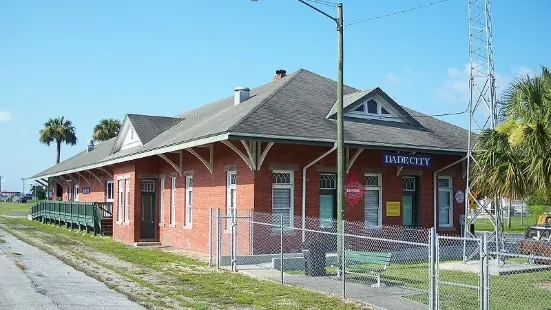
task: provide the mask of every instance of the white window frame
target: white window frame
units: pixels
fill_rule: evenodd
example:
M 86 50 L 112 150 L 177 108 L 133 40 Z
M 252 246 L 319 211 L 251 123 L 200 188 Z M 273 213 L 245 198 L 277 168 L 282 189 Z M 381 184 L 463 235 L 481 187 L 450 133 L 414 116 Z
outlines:
M 164 221 L 165 203 L 165 188 L 166 184 L 165 183 L 165 179 L 166 179 L 164 175 L 161 175 L 160 178 L 160 209 L 159 226 L 164 225 Z
M 294 226 L 294 171 L 290 170 L 273 170 L 271 175 L 272 181 L 272 224 L 276 225 L 278 226 L 272 226 L 273 229 L 278 229 L 280 223 L 273 223 L 274 216 L 273 218 L 274 211 L 273 213 L 274 208 L 273 203 L 273 189 L 277 188 L 281 188 L 290 189 L 290 197 L 289 220 L 289 227 L 286 228 Z M 273 173 L 290 173 L 290 183 L 286 184 L 274 183 L 273 180 Z
M 72 201 L 72 186 L 68 185 L 70 186 L 67 186 L 67 199 L 68 201 Z
M 75 184 L 74 187 L 74 201 L 77 202 L 79 201 L 79 184 Z
M 365 228 L 370 228 L 382 226 L 382 188 L 383 190 L 382 182 L 383 182 L 382 178 L 382 174 L 365 173 L 364 177 L 376 177 L 378 178 L 378 186 L 369 185 L 365 184 L 365 189 L 366 191 L 371 190 L 377 190 L 379 194 L 379 198 L 378 199 L 379 203 L 378 210 L 378 221 L 377 226 L 368 226 L 366 222 L 366 215 L 367 215 L 365 203 L 366 198 L 364 196 L 364 224 Z
M 189 176 L 185 176 L 186 185 L 185 192 L 185 219 L 184 228 L 191 228 L 192 226 L 192 219 L 193 215 L 192 211 L 193 205 L 193 176 L 187 175 Z
M 227 174 L 226 185 L 227 183 L 226 198 L 226 215 L 227 217 L 226 230 L 231 230 L 232 221 L 233 219 L 229 216 L 233 213 L 230 212 L 236 212 L 237 206 L 237 172 L 235 171 L 228 171 Z M 231 191 L 234 190 L 235 200 L 235 205 L 232 207 L 232 200 Z M 235 181 L 233 184 L 231 181 L 232 176 L 235 176 Z
M 453 213 L 454 209 L 453 190 L 453 178 L 450 176 L 438 176 L 436 187 L 437 187 L 437 192 L 438 198 L 437 196 L 438 210 L 438 223 L 439 227 L 448 228 L 453 226 Z M 444 224 L 440 223 L 440 195 L 446 193 L 448 194 L 449 203 L 448 224 Z M 449 180 L 449 187 L 445 188 L 440 188 L 439 184 L 441 179 L 445 179 Z
M 131 182 L 129 178 L 127 178 L 124 180 L 125 186 L 125 191 L 124 218 L 124 224 L 129 224 L 130 202 L 131 198 L 130 200 L 131 191 L 130 193 L 131 186 Z
M 383 105 L 378 101 L 372 98 L 367 100 L 356 106 L 347 113 L 348 116 L 350 116 L 367 119 L 376 119 L 388 121 L 399 122 L 405 122 L 402 118 L 395 115 L 393 111 L 386 106 Z M 372 100 L 377 104 L 377 113 L 368 113 L 368 102 Z M 355 111 L 359 106 L 363 106 L 364 111 Z M 389 114 L 383 114 L 382 111 L 383 107 Z
M 106 184 L 106 190 L 105 201 L 108 202 L 113 202 L 114 200 L 114 182 L 112 181 L 107 181 Z M 109 197 L 109 187 L 111 187 L 111 194 L 109 199 Z
M 170 211 L 169 226 L 171 227 L 175 227 L 176 219 L 176 176 L 172 176 L 171 179 L 171 184 L 170 205 Z
M 117 180 L 118 188 L 117 187 L 118 192 L 117 211 L 117 224 L 121 224 L 122 223 L 124 206 L 124 181 L 122 178 Z

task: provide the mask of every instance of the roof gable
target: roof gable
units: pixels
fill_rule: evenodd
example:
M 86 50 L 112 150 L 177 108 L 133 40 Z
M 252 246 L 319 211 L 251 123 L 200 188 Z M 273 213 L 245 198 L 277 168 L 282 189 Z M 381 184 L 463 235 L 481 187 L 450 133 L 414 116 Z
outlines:
M 121 129 L 113 148 L 112 154 L 116 153 L 122 150 L 125 150 L 140 146 L 143 146 L 177 124 L 183 121 L 185 119 L 180 118 L 132 114 L 128 114 L 125 118 Z
M 378 87 L 376 88 L 345 95 L 343 99 L 343 111 L 345 119 L 349 121 L 360 120 L 360 121 L 371 120 L 382 122 L 406 123 L 418 127 L 423 126 L 417 121 L 388 95 Z M 336 101 L 331 110 L 326 117 L 329 119 L 336 119 Z
M 121 127 L 121 129 L 113 145 L 111 153 L 115 153 L 119 151 L 143 145 L 131 122 L 130 121 L 128 116 L 126 116 Z

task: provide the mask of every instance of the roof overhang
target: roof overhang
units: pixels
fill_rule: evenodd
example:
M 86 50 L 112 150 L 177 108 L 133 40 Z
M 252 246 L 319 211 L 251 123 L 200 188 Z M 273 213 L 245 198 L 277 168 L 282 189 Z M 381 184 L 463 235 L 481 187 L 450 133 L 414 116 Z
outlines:
M 180 150 L 220 141 L 227 140 L 230 135 L 227 133 L 206 137 L 199 139 L 175 144 L 159 148 L 125 156 L 109 160 L 105 160 L 100 162 L 54 173 L 43 175 L 39 175 L 28 179 L 31 180 L 53 177 L 78 172 L 98 168 L 106 166 L 138 159 L 156 155 Z
M 28 179 L 35 180 L 58 176 L 93 169 L 161 154 L 212 143 L 230 139 L 241 140 L 251 140 L 266 141 L 280 143 L 299 144 L 332 146 L 337 141 L 327 138 L 318 138 L 314 139 L 305 137 L 242 133 L 238 132 L 224 133 L 206 137 L 199 139 L 171 145 L 109 160 L 105 160 L 100 162 L 50 174 L 40 175 Z M 461 155 L 465 155 L 468 151 L 460 149 L 445 149 L 429 146 L 410 145 L 404 144 L 398 145 L 385 143 L 345 140 L 345 147 L 356 148 L 361 148 L 377 150 L 393 150 L 421 152 L 436 154 Z
M 445 149 L 436 147 L 401 144 L 402 145 L 396 145 L 384 143 L 347 140 L 344 141 L 345 147 L 356 148 L 361 148 L 377 150 L 392 150 L 409 151 L 422 152 L 434 154 L 463 155 L 467 154 L 467 150 L 459 149 Z M 303 144 L 315 145 L 332 146 L 337 141 L 333 139 L 318 138 L 314 139 L 305 137 L 295 137 L 271 135 L 240 133 L 235 132 L 228 135 L 230 139 L 244 140 L 242 139 L 258 140 L 283 143 L 296 144 L 298 143 Z

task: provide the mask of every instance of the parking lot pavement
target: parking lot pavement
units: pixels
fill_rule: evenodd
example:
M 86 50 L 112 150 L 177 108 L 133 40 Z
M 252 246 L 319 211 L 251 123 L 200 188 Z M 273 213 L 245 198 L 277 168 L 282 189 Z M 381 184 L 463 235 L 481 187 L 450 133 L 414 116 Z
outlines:
M 111 309 L 146 309 L 129 300 L 123 295 L 110 289 L 104 284 L 65 264 L 55 257 L 48 254 L 37 248 L 22 242 L 0 228 L 0 309 L 84 309 L 88 310 Z

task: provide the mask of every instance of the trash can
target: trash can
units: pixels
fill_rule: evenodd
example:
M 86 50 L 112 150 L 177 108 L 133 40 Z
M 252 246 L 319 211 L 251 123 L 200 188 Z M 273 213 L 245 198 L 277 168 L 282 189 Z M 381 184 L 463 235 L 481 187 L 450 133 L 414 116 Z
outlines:
M 323 239 L 319 240 L 314 240 L 307 242 L 303 243 L 304 267 L 305 275 L 314 276 L 325 276 L 326 254 L 326 247 Z

